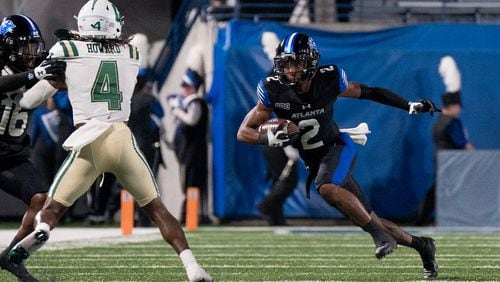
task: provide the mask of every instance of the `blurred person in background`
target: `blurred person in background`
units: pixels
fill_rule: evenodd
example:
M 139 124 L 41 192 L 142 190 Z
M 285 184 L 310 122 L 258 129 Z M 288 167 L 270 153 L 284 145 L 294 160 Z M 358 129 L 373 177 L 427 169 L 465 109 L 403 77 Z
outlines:
M 462 110 L 461 91 L 461 75 L 454 59 L 450 56 L 446 56 L 441 59 L 439 67 L 439 72 L 442 78 L 446 88 L 446 92 L 442 96 L 442 112 L 433 127 L 432 131 L 434 144 L 436 148 L 434 160 L 437 166 L 437 153 L 442 150 L 465 150 L 470 152 L 475 149 L 468 139 L 466 132 L 460 119 L 460 115 Z M 435 181 L 425 196 L 423 203 L 418 212 L 417 225 L 425 225 L 434 224 L 435 218 L 435 201 L 436 185 Z
M 44 61 L 40 66 L 34 67 L 44 59 L 44 42 L 37 24 L 29 17 L 19 14 L 5 17 L 0 26 L 0 65 L 1 69 L 0 86 L 0 189 L 21 200 L 28 206 L 24 214 L 20 228 L 6 249 L 0 253 L 0 268 L 8 271 L 14 275 L 21 281 L 37 281 L 28 272 L 23 264 L 11 264 L 8 260 L 8 253 L 15 245 L 34 230 L 33 222 L 35 215 L 42 207 L 46 198 L 47 187 L 43 185 L 42 178 L 30 158 L 30 138 L 27 133 L 27 128 L 30 111 L 21 109 L 20 100 L 23 93 L 38 81 L 44 79 L 54 79 L 64 71 L 64 63 L 52 61 Z
M 430 112 L 432 115 L 436 109 L 433 102 L 426 99 L 415 102 L 411 102 L 387 89 L 379 87 L 373 87 L 354 82 L 349 82 L 344 70 L 335 65 L 318 66 L 320 54 L 313 39 L 307 35 L 295 32 L 286 36 L 277 47 L 274 62 L 275 75 L 266 77 L 259 82 L 257 88 L 258 103 L 251 109 L 242 122 L 237 134 L 238 140 L 247 143 L 278 147 L 290 145 L 296 146 L 310 173 L 305 187 L 309 198 L 309 185 L 314 178 L 317 191 L 325 201 L 345 214 L 355 224 L 371 235 L 375 245 L 375 255 L 379 260 L 394 251 L 398 244 L 415 249 L 421 257 L 423 265 L 425 278 L 437 277 L 438 267 L 435 257 L 435 241 L 431 238 L 411 235 L 389 220 L 378 217 L 371 208 L 362 191 L 352 175 L 356 153 L 354 142 L 347 133 L 341 133 L 333 118 L 333 107 L 338 97 L 344 97 L 370 100 L 406 111 L 410 114 Z M 274 130 L 260 133 L 257 129 L 260 125 L 269 120 L 273 113 L 279 118 L 290 120 L 298 126 L 299 134 L 289 135 L 283 129 L 288 123 L 283 123 Z
M 208 132 L 209 112 L 207 104 L 203 98 L 197 95 L 198 90 L 203 83 L 203 78 L 195 70 L 187 69 L 183 75 L 181 84 L 182 88 L 182 95 L 171 95 L 167 97 L 168 104 L 171 108 L 171 112 L 176 118 L 176 127 L 174 136 L 173 145 L 180 167 L 181 185 L 185 194 L 189 188 L 199 189 L 200 199 L 200 223 L 210 223 L 208 211 L 208 142 L 207 144 Z M 183 209 L 186 210 L 186 200 Z M 180 215 L 185 217 L 185 211 Z
M 350 14 L 353 10 L 354 8 L 352 2 L 354 2 L 354 0 L 336 0 L 336 4 L 337 20 L 339 22 L 349 22 L 350 20 Z
M 298 183 L 297 163 L 298 155 L 298 151 L 293 146 L 277 147 L 264 146 L 263 150 L 263 154 L 268 166 L 268 176 L 272 183 L 268 193 L 258 205 L 258 209 L 267 223 L 271 226 L 280 226 L 287 225 L 283 212 L 283 207 L 286 200 L 294 191 Z
M 47 100 L 45 104 L 38 107 L 33 111 L 33 117 L 29 129 L 29 134 L 31 138 L 31 147 L 32 145 L 31 157 L 37 169 L 41 173 L 43 183 L 48 191 L 50 184 L 52 181 L 59 166 L 56 163 L 56 155 L 55 153 L 59 138 L 58 133 L 59 133 L 58 129 L 60 121 L 60 117 L 56 108 L 55 107 L 54 99 L 52 97 Z
M 189 281 L 212 281 L 211 277 L 197 262 L 191 251 L 180 224 L 169 212 L 160 198 L 155 178 L 127 124 L 130 114 L 130 104 L 139 69 L 139 53 L 136 47 L 129 44 L 129 40 L 121 37 L 123 20 L 116 6 L 107 0 L 91 0 L 84 4 L 78 14 L 78 36 L 71 40 L 61 40 L 50 49 L 49 58 L 65 60 L 67 66 L 64 79 L 51 83 L 37 83 L 23 95 L 20 104 L 23 108 L 34 108 L 56 92 L 58 88 L 67 88 L 73 111 L 73 121 L 77 129 L 65 140 L 63 147 L 71 152 L 59 170 L 51 186 L 48 198 L 43 208 L 35 218 L 35 230 L 14 246 L 9 253 L 9 262 L 19 265 L 48 241 L 52 230 L 71 205 L 86 192 L 99 175 L 105 172 L 113 173 L 138 204 L 158 227 L 164 241 L 168 243 L 179 257 L 185 268 Z

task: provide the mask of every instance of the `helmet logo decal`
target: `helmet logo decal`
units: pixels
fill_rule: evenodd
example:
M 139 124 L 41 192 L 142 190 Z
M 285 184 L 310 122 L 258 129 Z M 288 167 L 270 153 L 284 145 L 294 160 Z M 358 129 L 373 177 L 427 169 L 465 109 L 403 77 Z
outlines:
M 297 35 L 296 31 L 295 33 L 291 34 L 286 43 L 285 42 L 285 47 L 284 51 L 285 53 L 289 53 L 293 52 L 293 44 L 294 40 Z
M 313 37 L 309 37 L 308 42 L 310 46 L 311 46 L 315 49 L 317 49 L 317 47 L 313 39 L 311 38 Z
M 5 35 L 7 33 L 12 33 L 15 27 L 16 27 L 14 23 L 10 20 L 6 20 L 4 21 L 3 21 L 0 27 L 0 35 Z
M 97 30 L 101 30 L 101 25 L 99 21 L 98 21 L 95 23 L 90 25 L 91 27 Z

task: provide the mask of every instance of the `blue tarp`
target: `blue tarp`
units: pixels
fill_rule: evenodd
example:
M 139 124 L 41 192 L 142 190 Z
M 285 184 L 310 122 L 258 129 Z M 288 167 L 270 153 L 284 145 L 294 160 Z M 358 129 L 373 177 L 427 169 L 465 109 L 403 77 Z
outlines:
M 498 110 L 500 82 L 500 25 L 452 24 L 440 24 L 409 26 L 373 32 L 349 33 L 330 32 L 296 27 L 275 23 L 257 23 L 245 21 L 230 21 L 226 27 L 219 30 L 215 51 L 214 81 L 209 97 L 213 107 L 214 182 L 215 214 L 221 217 L 258 217 L 256 205 L 266 193 L 270 183 L 266 181 L 266 167 L 260 147 L 240 143 L 235 139 L 238 127 L 245 115 L 257 102 L 256 87 L 258 82 L 273 66 L 263 50 L 261 39 L 263 32 L 274 32 L 279 39 L 294 31 L 307 33 L 314 38 L 321 53 L 320 64 L 336 64 L 344 69 L 349 80 L 389 88 L 409 100 L 431 98 L 440 106 L 444 86 L 438 72 L 438 66 L 441 56 L 450 55 L 454 57 L 462 74 L 462 100 L 464 104 L 462 119 L 472 142 L 476 147 L 484 149 L 497 149 L 500 145 L 500 115 Z M 409 116 L 405 111 L 365 100 L 339 99 L 335 108 L 335 117 L 340 127 L 353 127 L 365 120 L 372 131 L 365 147 L 358 146 L 358 158 L 354 174 L 376 212 L 383 217 L 405 220 L 412 217 L 434 178 L 433 147 L 431 131 L 434 120 L 429 115 Z M 304 191 L 306 172 L 302 166 L 300 173 L 301 181 L 294 195 L 287 200 L 284 215 L 294 217 L 341 217 L 340 213 L 324 203 L 319 195 L 313 191 L 311 200 L 306 199 Z

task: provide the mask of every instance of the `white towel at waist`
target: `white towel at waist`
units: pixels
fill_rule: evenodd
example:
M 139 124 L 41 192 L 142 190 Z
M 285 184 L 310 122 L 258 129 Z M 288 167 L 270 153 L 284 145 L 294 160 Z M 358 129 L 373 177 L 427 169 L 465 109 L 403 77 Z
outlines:
M 367 141 L 367 134 L 371 133 L 371 132 L 368 127 L 367 123 L 363 122 L 356 127 L 354 128 L 342 128 L 338 131 L 343 132 L 348 134 L 354 142 L 361 145 L 365 145 Z
M 83 147 L 89 144 L 95 140 L 110 127 L 112 123 L 100 121 L 96 119 L 91 119 L 83 125 L 75 130 L 64 142 L 63 147 L 66 150 L 80 151 Z

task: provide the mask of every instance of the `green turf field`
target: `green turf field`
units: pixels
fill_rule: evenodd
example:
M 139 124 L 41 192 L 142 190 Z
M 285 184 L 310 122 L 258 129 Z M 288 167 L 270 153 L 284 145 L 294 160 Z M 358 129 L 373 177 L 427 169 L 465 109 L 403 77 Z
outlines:
M 236 228 L 203 228 L 199 231 L 187 235 L 194 253 L 200 262 L 217 281 L 348 281 L 409 281 L 422 280 L 421 262 L 415 251 L 401 246 L 390 256 L 380 261 L 374 258 L 372 240 L 367 234 L 342 229 L 332 232 L 327 232 L 322 229 L 314 233 L 295 233 L 286 228 L 277 233 L 270 229 L 264 230 L 240 230 Z M 27 265 L 33 275 L 43 281 L 183 281 L 187 279 L 180 262 L 171 249 L 165 245 L 163 241 L 153 241 L 144 243 L 133 243 L 100 247 L 40 251 L 28 260 Z M 440 270 L 439 280 L 456 281 L 500 281 L 500 234 L 454 233 L 437 233 L 432 235 L 437 241 Z M 0 281 L 16 281 L 4 271 L 0 271 Z

